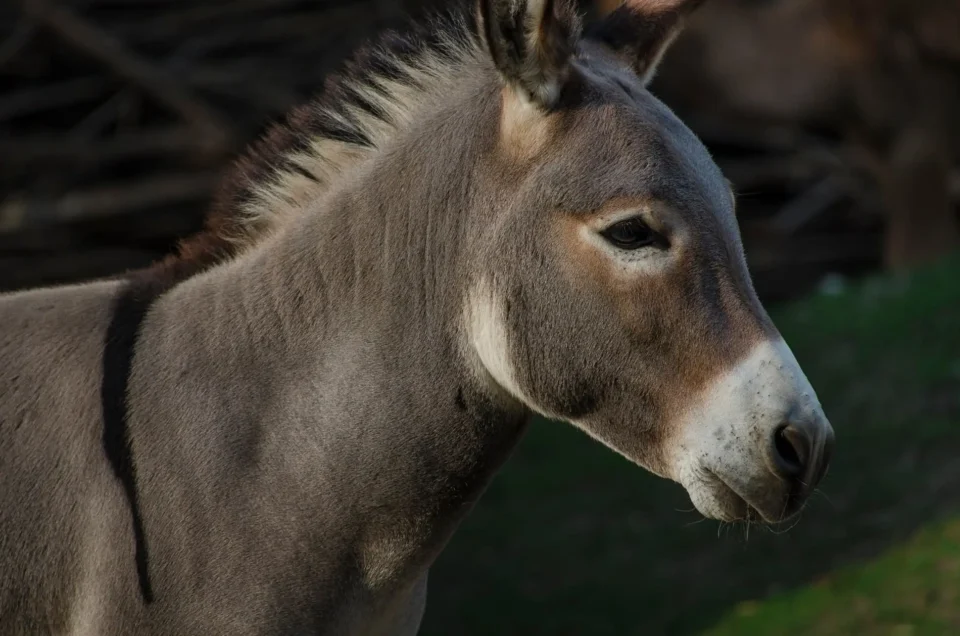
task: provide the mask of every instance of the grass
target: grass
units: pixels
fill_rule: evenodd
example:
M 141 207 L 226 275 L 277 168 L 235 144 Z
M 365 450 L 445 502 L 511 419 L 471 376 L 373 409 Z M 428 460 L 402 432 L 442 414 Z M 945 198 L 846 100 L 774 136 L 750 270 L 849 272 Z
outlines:
M 423 635 L 605 634 L 960 634 L 960 370 L 960 259 L 907 275 L 870 279 L 835 296 L 816 296 L 771 312 L 820 395 L 837 433 L 837 450 L 830 473 L 798 524 L 787 532 L 727 526 L 699 519 L 681 487 L 650 476 L 567 425 L 538 421 L 433 569 Z
M 843 569 L 797 592 L 777 596 L 762 603 L 745 602 L 707 634 L 711 636 L 741 636 L 755 634 L 814 634 L 822 636 L 847 636 L 851 634 L 941 635 L 960 632 L 960 520 L 954 519 L 922 530 L 906 544 L 892 549 L 871 563 Z

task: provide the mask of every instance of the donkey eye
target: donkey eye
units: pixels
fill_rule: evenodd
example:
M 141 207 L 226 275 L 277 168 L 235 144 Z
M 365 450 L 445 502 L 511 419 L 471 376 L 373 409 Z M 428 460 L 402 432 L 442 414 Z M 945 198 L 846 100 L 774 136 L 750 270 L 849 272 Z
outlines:
M 627 250 L 634 250 L 657 244 L 659 240 L 658 235 L 652 230 L 639 218 L 634 217 L 617 222 L 601 232 L 602 236 L 616 247 Z

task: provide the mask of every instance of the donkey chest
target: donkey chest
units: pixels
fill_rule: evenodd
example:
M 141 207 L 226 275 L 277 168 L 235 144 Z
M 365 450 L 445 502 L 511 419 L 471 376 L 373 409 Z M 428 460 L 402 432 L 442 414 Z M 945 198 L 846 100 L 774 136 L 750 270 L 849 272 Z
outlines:
M 379 594 L 372 604 L 358 605 L 349 609 L 349 614 L 354 619 L 351 626 L 344 631 L 345 636 L 414 636 L 418 633 L 425 609 L 427 585 L 427 573 L 425 572 L 411 584 L 385 594 Z

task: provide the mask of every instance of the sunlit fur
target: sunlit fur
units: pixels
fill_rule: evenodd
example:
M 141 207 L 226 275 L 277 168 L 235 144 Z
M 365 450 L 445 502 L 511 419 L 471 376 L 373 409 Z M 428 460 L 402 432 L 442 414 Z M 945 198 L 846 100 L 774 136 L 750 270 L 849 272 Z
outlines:
M 298 121 L 281 123 L 267 134 L 267 142 L 251 153 L 252 160 L 258 164 L 256 180 L 247 180 L 242 170 L 229 178 L 238 182 L 227 187 L 239 189 L 230 202 L 237 221 L 227 230 L 230 239 L 242 247 L 251 245 L 303 213 L 325 195 L 344 172 L 353 169 L 383 149 L 400 132 L 424 117 L 458 79 L 458 70 L 475 65 L 484 53 L 480 36 L 464 14 L 453 13 L 423 23 L 410 25 L 410 33 L 400 36 L 387 35 L 358 55 L 333 81 L 325 94 L 299 109 Z M 287 147 L 269 144 L 270 135 L 277 136 L 288 131 L 296 135 L 296 141 Z
M 544 0 L 481 0 L 462 18 L 386 39 L 357 59 L 317 100 L 296 111 L 239 160 L 217 199 L 207 229 L 153 269 L 105 281 L 0 296 L 0 618 L 0 634 L 34 633 L 36 624 L 66 634 L 414 634 L 422 619 L 427 571 L 538 413 L 570 422 L 638 465 L 682 483 L 702 513 L 726 520 L 753 509 L 772 522 L 794 515 L 824 471 L 833 431 L 758 299 L 748 273 L 727 182 L 696 135 L 646 89 L 649 67 L 669 41 L 678 13 L 641 1 L 595 32 L 611 37 L 573 42 L 576 20 L 562 5 Z M 784 478 L 783 463 L 769 466 L 774 434 L 783 423 L 807 425 L 819 455 Z M 614 247 L 597 234 L 624 215 L 639 215 L 666 240 L 637 250 Z M 671 10 L 694 6 L 698 0 L 671 0 Z M 477 28 L 480 17 L 495 21 L 496 29 Z M 741 436 L 727 449 L 718 434 Z

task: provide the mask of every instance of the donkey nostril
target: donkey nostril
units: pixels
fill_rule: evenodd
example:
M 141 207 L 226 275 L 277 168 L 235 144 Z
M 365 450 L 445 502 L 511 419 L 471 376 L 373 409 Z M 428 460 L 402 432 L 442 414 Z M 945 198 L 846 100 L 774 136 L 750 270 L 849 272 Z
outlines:
M 785 476 L 794 478 L 802 476 L 805 471 L 806 465 L 809 458 L 810 442 L 804 431 L 792 425 L 784 425 L 777 429 L 774 435 L 774 451 L 775 462 L 779 471 Z

